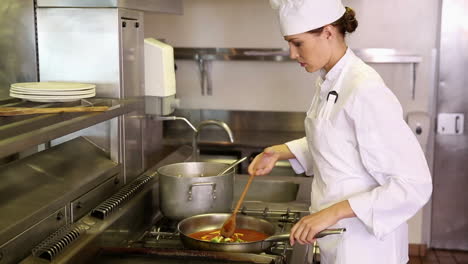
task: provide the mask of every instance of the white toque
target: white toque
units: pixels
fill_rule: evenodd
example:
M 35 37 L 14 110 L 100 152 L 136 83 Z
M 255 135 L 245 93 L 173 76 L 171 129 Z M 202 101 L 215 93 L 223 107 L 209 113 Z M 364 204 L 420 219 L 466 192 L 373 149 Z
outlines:
M 276 9 L 279 19 L 281 31 L 283 36 L 292 35 L 306 32 L 332 23 L 336 21 L 344 14 L 346 10 L 341 1 L 342 0 L 270 0 L 270 3 L 273 9 Z

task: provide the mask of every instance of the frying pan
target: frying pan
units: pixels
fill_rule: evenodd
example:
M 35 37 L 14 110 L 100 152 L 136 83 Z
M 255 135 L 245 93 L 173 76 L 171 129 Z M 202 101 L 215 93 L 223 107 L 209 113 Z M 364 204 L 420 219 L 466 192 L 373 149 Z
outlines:
M 188 235 L 196 232 L 212 230 L 221 228 L 223 224 L 231 215 L 226 213 L 212 213 L 210 214 L 206 214 L 193 216 L 180 221 L 177 227 L 183 244 L 189 248 L 201 250 L 230 252 L 243 253 L 258 253 L 263 252 L 272 246 L 274 242 L 283 241 L 288 241 L 290 234 L 288 233 L 275 235 L 275 226 L 267 220 L 256 218 L 251 216 L 237 215 L 236 222 L 237 228 L 248 229 L 264 233 L 270 237 L 260 241 L 236 243 L 219 243 L 199 240 L 191 237 Z M 336 229 L 327 229 L 317 234 L 316 238 L 334 234 L 341 234 L 346 231 L 343 227 Z

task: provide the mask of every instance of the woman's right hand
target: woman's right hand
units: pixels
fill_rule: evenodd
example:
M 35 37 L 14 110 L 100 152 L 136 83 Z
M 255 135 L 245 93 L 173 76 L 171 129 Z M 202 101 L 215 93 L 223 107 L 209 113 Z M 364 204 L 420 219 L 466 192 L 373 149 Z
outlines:
M 275 151 L 274 147 L 270 147 L 268 148 L 267 148 L 261 153 L 256 156 L 250 164 L 248 168 L 248 171 L 250 175 L 260 176 L 269 174 L 272 170 L 276 163 L 279 159 L 281 154 L 276 151 Z
M 263 152 L 256 156 L 248 167 L 248 171 L 250 175 L 260 176 L 269 174 L 275 165 L 278 160 L 282 160 L 291 159 L 295 158 L 294 154 L 290 151 L 289 147 L 285 144 L 280 144 L 282 145 L 277 145 L 266 148 Z

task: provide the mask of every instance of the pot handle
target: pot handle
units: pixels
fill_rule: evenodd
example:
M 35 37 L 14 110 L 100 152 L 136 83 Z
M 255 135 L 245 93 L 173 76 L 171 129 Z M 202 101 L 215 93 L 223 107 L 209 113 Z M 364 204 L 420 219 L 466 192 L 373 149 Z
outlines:
M 215 200 L 216 198 L 216 183 L 212 182 L 205 182 L 203 183 L 194 183 L 190 185 L 188 192 L 188 201 L 192 201 L 193 197 L 192 198 L 193 187 L 197 187 L 202 186 L 212 185 L 212 199 Z
M 315 238 L 321 238 L 330 235 L 334 235 L 341 234 L 346 231 L 346 228 L 337 228 L 335 229 L 326 229 L 320 232 L 315 235 Z M 264 240 L 266 242 L 276 242 L 289 240 L 290 234 L 291 233 L 284 233 L 282 234 L 274 235 L 269 237 Z

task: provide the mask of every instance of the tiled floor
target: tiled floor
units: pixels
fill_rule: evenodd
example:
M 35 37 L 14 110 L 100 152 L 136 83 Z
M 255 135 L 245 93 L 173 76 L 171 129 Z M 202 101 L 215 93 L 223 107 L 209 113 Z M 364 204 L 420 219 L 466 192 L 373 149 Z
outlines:
M 440 250 L 432 249 L 428 251 L 426 257 L 410 257 L 410 261 L 409 264 L 468 264 L 468 252 L 464 251 L 456 251 Z

